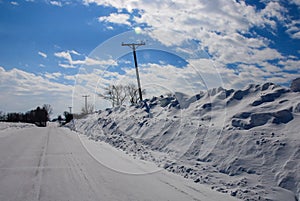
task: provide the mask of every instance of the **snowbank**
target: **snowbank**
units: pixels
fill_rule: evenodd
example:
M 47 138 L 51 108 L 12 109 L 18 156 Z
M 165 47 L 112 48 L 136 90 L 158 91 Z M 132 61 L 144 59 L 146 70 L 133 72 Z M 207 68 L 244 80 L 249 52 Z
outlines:
M 0 122 L 0 132 L 5 130 L 8 129 L 19 129 L 24 128 L 35 127 L 35 125 L 26 123 L 16 123 L 4 122 Z
M 106 110 L 90 115 L 83 119 L 75 120 L 71 126 L 77 131 L 86 135 L 95 140 L 100 140 L 120 149 L 135 157 L 145 160 L 154 162 L 160 167 L 164 168 L 173 173 L 179 174 L 196 182 L 210 185 L 215 190 L 235 196 L 244 200 L 296 200 L 300 194 L 300 140 L 299 136 L 300 124 L 300 106 L 299 93 L 270 83 L 262 85 L 250 85 L 242 90 L 227 90 L 220 88 L 202 92 L 192 97 L 179 93 L 172 96 L 155 97 L 136 106 L 124 106 Z

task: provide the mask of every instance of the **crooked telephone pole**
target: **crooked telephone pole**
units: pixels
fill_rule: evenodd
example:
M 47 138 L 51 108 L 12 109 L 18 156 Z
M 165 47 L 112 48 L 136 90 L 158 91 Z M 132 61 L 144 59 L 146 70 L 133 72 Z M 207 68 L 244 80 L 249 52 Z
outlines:
M 138 86 L 138 90 L 140 99 L 141 102 L 143 100 L 142 95 L 141 85 L 140 80 L 138 68 L 137 58 L 136 53 L 136 49 L 140 46 L 145 45 L 145 43 L 143 42 L 139 43 L 122 43 L 122 46 L 129 46 L 133 51 L 134 60 L 136 72 Z
M 89 95 L 83 95 L 82 97 L 86 98 L 85 99 L 85 112 L 88 113 L 87 102 L 87 97 L 88 99 Z

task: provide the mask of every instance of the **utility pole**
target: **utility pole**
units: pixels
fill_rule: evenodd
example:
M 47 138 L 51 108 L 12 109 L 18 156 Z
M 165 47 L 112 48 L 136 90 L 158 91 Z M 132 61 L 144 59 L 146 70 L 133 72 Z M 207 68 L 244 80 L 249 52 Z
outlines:
M 72 107 L 71 106 L 67 107 L 69 108 L 70 114 L 72 114 Z
M 134 60 L 136 72 L 138 86 L 138 90 L 140 99 L 141 102 L 143 100 L 142 95 L 141 85 L 140 80 L 138 68 L 138 66 L 136 52 L 137 47 L 144 45 L 146 44 L 143 42 L 139 43 L 133 43 L 125 44 L 127 43 L 122 43 L 122 46 L 129 46 L 133 51 Z
M 88 113 L 87 104 L 87 97 L 88 99 L 89 95 L 83 95 L 82 97 L 86 98 L 85 99 L 85 112 Z

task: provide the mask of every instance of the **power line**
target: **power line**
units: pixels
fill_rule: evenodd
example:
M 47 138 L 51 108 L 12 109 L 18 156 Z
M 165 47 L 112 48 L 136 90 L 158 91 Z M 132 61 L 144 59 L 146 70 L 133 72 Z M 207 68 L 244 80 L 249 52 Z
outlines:
M 136 49 L 140 46 L 142 46 L 146 44 L 143 42 L 139 43 L 122 43 L 122 46 L 129 46 L 133 51 L 134 60 L 136 72 L 138 86 L 138 90 L 140 99 L 141 102 L 143 100 L 142 96 L 142 92 L 140 80 L 138 68 L 137 58 L 136 53 Z

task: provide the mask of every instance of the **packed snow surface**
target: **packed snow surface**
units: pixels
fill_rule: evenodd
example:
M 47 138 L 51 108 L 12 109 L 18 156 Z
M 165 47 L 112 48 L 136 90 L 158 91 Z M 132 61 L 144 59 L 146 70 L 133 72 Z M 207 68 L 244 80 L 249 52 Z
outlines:
M 214 191 L 204 185 L 199 185 L 191 180 L 187 180 L 180 176 L 171 173 L 164 170 L 151 174 L 134 175 L 129 173 L 121 173 L 111 167 L 120 166 L 125 169 L 137 172 L 146 171 L 153 168 L 154 164 L 150 162 L 134 159 L 122 151 L 115 148 L 105 143 L 100 143 L 90 140 L 86 136 L 75 133 L 66 128 L 55 127 L 55 124 L 51 124 L 46 127 L 34 127 L 10 130 L 9 134 L 0 138 L 0 201 L 139 201 L 143 200 L 152 201 L 163 201 L 167 200 L 178 201 L 218 201 L 222 200 L 235 201 L 238 199 Z M 88 153 L 85 147 L 89 148 Z
M 132 157 L 155 163 L 156 167 L 144 171 L 153 172 L 158 167 L 192 180 L 196 183 L 206 184 L 215 190 L 245 200 L 261 200 L 296 201 L 300 196 L 300 93 L 269 83 L 262 85 L 250 85 L 242 90 L 228 90 L 219 88 L 200 93 L 191 97 L 182 93 L 176 93 L 172 95 L 156 97 L 145 101 L 136 106 L 122 106 L 102 111 L 89 115 L 82 119 L 75 120 L 68 126 L 96 141 L 105 142 L 123 151 Z

